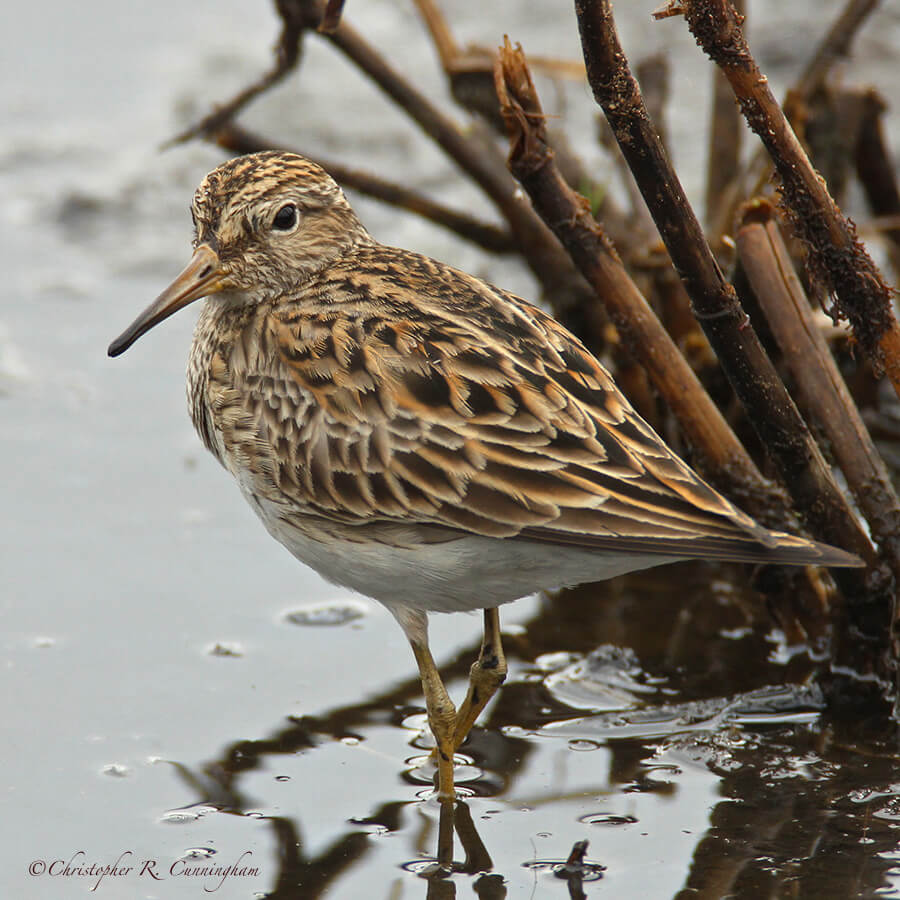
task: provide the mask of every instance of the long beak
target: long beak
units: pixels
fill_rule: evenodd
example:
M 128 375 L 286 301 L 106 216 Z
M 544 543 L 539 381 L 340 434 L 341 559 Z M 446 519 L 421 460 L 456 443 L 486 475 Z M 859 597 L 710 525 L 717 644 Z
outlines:
M 220 291 L 228 286 L 225 276 L 221 269 L 219 257 L 208 245 L 202 244 L 196 248 L 189 263 L 165 291 L 149 306 L 109 345 L 108 352 L 109 357 L 116 357 L 125 351 L 146 332 L 193 301 Z

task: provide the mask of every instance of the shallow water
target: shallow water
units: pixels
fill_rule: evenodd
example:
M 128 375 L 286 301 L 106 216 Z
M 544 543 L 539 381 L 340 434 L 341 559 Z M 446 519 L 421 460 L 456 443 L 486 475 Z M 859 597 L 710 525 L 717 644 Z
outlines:
M 189 195 L 222 154 L 199 144 L 159 153 L 162 140 L 266 67 L 278 26 L 267 3 L 234 0 L 128 5 L 106 1 L 90 6 L 56 2 L 0 11 L 9 40 L 0 61 L 4 142 L 0 151 L 3 291 L 0 313 L 0 389 L 3 516 L 0 520 L 5 704 L 3 750 L 5 820 L 0 883 L 4 896 L 194 897 L 209 891 L 220 897 L 577 897 L 553 872 L 579 840 L 589 840 L 586 896 L 899 896 L 900 775 L 893 737 L 861 716 L 849 724 L 824 715 L 818 693 L 801 685 L 815 665 L 808 650 L 786 647 L 752 596 L 727 586 L 730 573 L 693 565 L 518 603 L 502 611 L 511 678 L 465 749 L 459 781 L 470 794 L 457 816 L 469 864 L 445 882 L 421 878 L 437 848 L 438 808 L 428 793 L 422 701 L 411 655 L 394 621 L 379 606 L 323 583 L 267 537 L 228 478 L 201 449 L 184 411 L 184 363 L 194 316 L 176 316 L 117 361 L 106 359 L 105 345 L 177 273 L 189 254 Z M 387 173 L 393 170 L 462 208 L 485 210 L 471 189 L 458 190 L 453 168 L 325 46 L 311 40 L 302 72 L 247 114 L 247 124 L 306 148 Z M 622 4 L 620 26 L 627 49 L 669 49 L 677 66 L 670 130 L 690 193 L 701 192 L 703 147 L 696 143 L 696 110 L 707 94 L 706 66 L 680 22 L 649 23 L 650 4 Z M 568 4 L 498 16 L 472 1 L 451 5 L 461 40 L 498 42 L 505 29 L 530 52 L 576 58 L 579 44 Z M 529 296 L 535 287 L 521 268 L 453 242 L 441 231 L 360 198 L 351 198 L 376 236 L 441 257 Z M 783 86 L 839 4 L 754 4 L 761 58 L 777 86 Z M 444 94 L 433 60 L 407 3 L 348 3 L 348 18 L 385 45 L 404 44 L 403 63 L 434 98 Z M 900 14 L 888 3 L 862 34 L 851 73 L 892 93 L 898 59 Z M 477 646 L 480 618 L 461 615 L 434 620 L 432 645 L 457 697 Z M 570 124 L 590 163 L 609 166 L 590 146 L 593 113 L 587 88 L 543 84 L 544 102 Z M 258 873 L 205 876 L 191 869 L 238 863 Z M 132 871 L 100 878 L 83 871 L 118 860 Z M 70 874 L 39 872 L 55 860 L 72 861 Z M 888 125 L 898 148 L 896 114 Z

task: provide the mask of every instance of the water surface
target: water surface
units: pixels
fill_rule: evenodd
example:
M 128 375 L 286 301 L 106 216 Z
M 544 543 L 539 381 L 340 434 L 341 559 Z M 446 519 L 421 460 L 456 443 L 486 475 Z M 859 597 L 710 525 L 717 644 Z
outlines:
M 465 750 L 470 864 L 444 884 L 420 878 L 435 851 L 439 815 L 421 770 L 423 707 L 412 659 L 399 628 L 382 608 L 323 582 L 267 537 L 230 481 L 198 444 L 184 410 L 184 366 L 194 315 L 175 316 L 116 362 L 106 359 L 105 346 L 183 265 L 189 254 L 188 198 L 221 152 L 198 144 L 160 153 L 160 142 L 266 67 L 278 26 L 267 3 L 227 0 L 139 5 L 104 2 L 90 6 L 55 2 L 5 8 L 0 172 L 4 303 L 0 307 L 0 390 L 3 517 L 0 522 L 5 703 L 3 751 L 6 823 L 0 883 L 8 896 L 196 897 L 207 891 L 226 897 L 567 897 L 571 886 L 552 871 L 582 839 L 601 879 L 583 884 L 587 896 L 900 896 L 896 849 L 900 778 L 893 743 L 876 730 L 829 719 L 804 680 L 815 664 L 807 650 L 787 648 L 753 596 L 728 586 L 734 573 L 692 566 L 518 603 L 503 612 L 511 678 Z M 439 153 L 325 45 L 311 40 L 302 72 L 249 112 L 246 124 L 307 149 L 403 178 L 463 208 L 490 212 Z M 702 192 L 703 152 L 695 118 L 708 93 L 706 66 L 680 22 L 650 23 L 651 4 L 622 4 L 620 26 L 628 49 L 668 49 L 677 65 L 670 126 L 679 166 L 692 196 Z M 499 42 L 505 30 L 533 53 L 577 57 L 578 41 L 569 5 L 545 5 L 539 16 L 522 0 L 502 15 L 473 2 L 448 3 L 462 41 Z M 445 258 L 530 297 L 536 288 L 518 263 L 488 258 L 430 226 L 355 196 L 352 200 L 376 237 Z M 775 84 L 785 85 L 839 3 L 753 5 L 762 58 Z M 435 99 L 444 97 L 434 58 L 408 3 L 349 3 L 348 17 L 384 46 L 402 47 L 402 64 Z M 900 44 L 897 10 L 887 4 L 862 35 L 852 72 L 892 90 Z M 437 618 L 432 643 L 458 697 L 479 636 L 479 616 Z M 609 172 L 609 163 L 592 147 L 593 109 L 586 87 L 542 84 L 546 107 L 566 121 L 589 163 Z M 194 867 L 235 865 L 259 871 L 225 878 L 190 874 Z M 117 862 L 134 871 L 101 879 L 77 871 Z M 56 859 L 71 863 L 72 875 L 39 873 Z

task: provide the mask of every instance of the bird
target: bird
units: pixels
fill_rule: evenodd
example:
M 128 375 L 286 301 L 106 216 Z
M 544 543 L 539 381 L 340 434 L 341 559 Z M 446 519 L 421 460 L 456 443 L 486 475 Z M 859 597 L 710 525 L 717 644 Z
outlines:
M 338 185 L 320 166 L 295 153 L 268 151 L 228 159 L 205 177 L 192 199 L 193 254 L 185 269 L 108 347 L 109 356 L 119 356 L 150 329 L 195 300 L 206 298 L 196 326 L 187 369 L 188 408 L 201 442 L 234 477 L 244 497 L 273 537 L 327 580 L 377 600 L 391 612 L 409 640 L 419 671 L 435 749 L 437 797 L 454 800 L 454 755 L 507 674 L 497 607 L 537 591 L 606 579 L 640 569 L 688 559 L 842 567 L 863 565 L 858 557 L 832 546 L 763 527 L 704 481 L 637 414 L 604 367 L 580 340 L 539 307 L 460 270 L 417 253 L 379 243 L 363 226 Z M 483 641 L 458 710 L 447 693 L 428 644 L 428 614 L 482 610 Z

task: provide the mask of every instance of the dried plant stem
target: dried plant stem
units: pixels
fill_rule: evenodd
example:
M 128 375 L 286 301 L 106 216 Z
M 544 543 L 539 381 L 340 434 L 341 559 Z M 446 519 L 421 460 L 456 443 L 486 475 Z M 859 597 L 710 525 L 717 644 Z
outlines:
M 195 124 L 167 141 L 163 146 L 168 147 L 199 137 L 209 136 L 221 128 L 257 97 L 277 84 L 296 67 L 301 55 L 303 35 L 308 26 L 304 17 L 297 14 L 290 0 L 276 0 L 277 9 L 282 21 L 282 29 L 275 51 L 275 65 L 257 81 L 250 85 Z
M 869 206 L 873 214 L 880 217 L 900 217 L 900 192 L 894 167 L 883 131 L 881 119 L 886 103 L 875 90 L 869 90 L 863 98 L 863 115 L 858 143 L 856 149 L 856 171 L 866 195 Z M 891 241 L 894 268 L 900 270 L 900 223 L 884 229 L 885 236 Z
M 559 171 L 546 138 L 543 115 L 520 49 L 514 51 L 508 41 L 500 51 L 496 73 L 497 90 L 511 139 L 510 167 L 531 198 L 536 209 L 549 224 L 603 302 L 632 354 L 644 365 L 654 385 L 673 410 L 709 477 L 738 497 L 757 514 L 762 515 L 784 504 L 761 475 L 626 271 L 601 228 L 591 214 L 589 203 L 569 187 Z
M 818 326 L 774 219 L 774 209 L 764 202 L 746 211 L 736 237 L 740 259 L 750 285 L 797 384 L 803 404 L 827 435 L 835 458 L 861 511 L 869 524 L 873 535 L 896 580 L 900 585 L 900 504 L 886 468 L 872 441 Z M 890 588 L 890 580 L 876 575 L 870 582 L 870 602 L 890 599 L 883 591 Z
M 873 10 L 879 5 L 880 0 L 848 0 L 847 4 L 830 28 L 805 67 L 801 76 L 791 93 L 807 99 L 823 87 L 827 75 L 837 61 L 848 54 L 850 46 L 859 29 Z M 744 11 L 738 7 L 739 14 Z
M 737 191 L 743 127 L 740 114 L 727 81 L 720 71 L 713 70 L 713 89 L 712 112 L 709 133 L 705 202 L 707 223 L 711 225 L 713 235 L 717 237 L 726 232 L 730 226 L 729 212 L 733 207 L 734 195 Z M 739 12 L 743 13 L 744 0 L 736 4 Z
M 556 239 L 527 203 L 522 203 L 499 150 L 476 129 L 467 134 L 391 66 L 381 54 L 344 21 L 337 19 L 342 3 L 333 3 L 330 10 L 337 15 L 326 21 L 327 31 L 321 35 L 342 52 L 396 102 L 487 195 L 508 223 L 516 248 L 540 282 L 557 315 L 565 321 L 591 304 L 591 292 Z M 321 0 L 276 0 L 276 7 L 284 25 L 276 51 L 276 62 L 272 70 L 201 121 L 173 139 L 171 144 L 202 135 L 213 140 L 251 100 L 283 78 L 297 64 L 304 35 L 309 31 L 316 31 L 326 16 L 326 4 Z M 590 331 L 585 338 L 596 345 L 602 345 L 602 336 L 590 316 L 583 319 Z
M 551 232 L 530 207 L 517 196 L 515 185 L 506 169 L 502 156 L 492 143 L 469 136 L 393 68 L 382 55 L 344 20 L 326 37 L 364 72 L 421 127 L 488 196 L 507 221 L 523 257 L 541 283 L 555 310 L 565 316 L 567 310 L 589 302 L 589 291 L 565 252 Z M 308 10 L 312 22 L 317 22 L 321 7 L 319 0 L 296 0 Z
M 575 0 L 590 85 L 598 102 L 603 108 L 677 270 L 691 298 L 694 311 L 748 417 L 814 535 L 874 560 L 874 553 L 865 535 L 859 528 L 818 447 L 748 321 L 731 285 L 724 279 L 642 103 L 640 91 L 630 72 L 617 36 L 609 0 Z M 858 572 L 838 575 L 848 593 L 859 594 L 864 586 Z
M 892 312 L 890 291 L 874 263 L 857 239 L 854 225 L 844 217 L 829 194 L 824 182 L 814 169 L 751 54 L 741 29 L 741 19 L 727 0 L 681 0 L 679 7 L 699 44 L 725 74 L 741 104 L 743 114 L 770 154 L 781 181 L 781 193 L 794 228 L 807 246 L 809 267 L 834 295 L 837 311 L 849 319 L 858 343 L 869 357 L 883 367 L 900 397 L 900 329 Z

